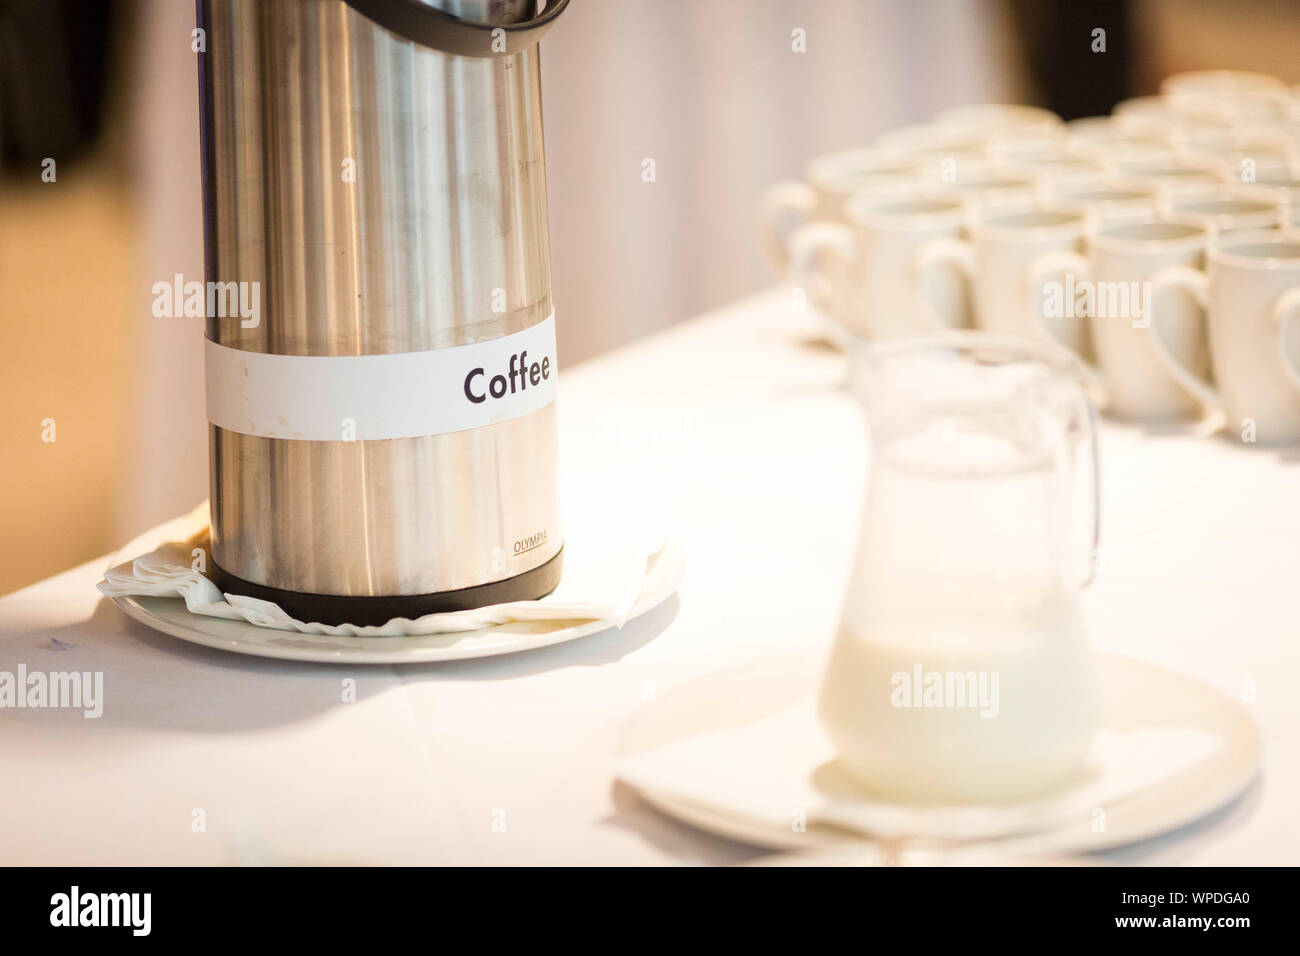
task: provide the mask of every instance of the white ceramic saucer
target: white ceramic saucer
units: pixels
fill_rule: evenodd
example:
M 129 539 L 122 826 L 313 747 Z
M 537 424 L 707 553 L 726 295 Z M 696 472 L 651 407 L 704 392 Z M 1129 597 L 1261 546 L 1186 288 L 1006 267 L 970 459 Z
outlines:
M 607 630 L 612 626 L 602 621 L 540 621 L 512 622 L 488 628 L 451 634 L 395 637 L 360 637 L 317 635 L 257 627 L 246 622 L 191 614 L 180 597 L 148 597 L 127 596 L 112 599 L 128 616 L 156 630 L 201 645 L 238 653 L 296 661 L 361 664 L 401 664 L 471 659 L 512 653 L 564 643 Z M 642 589 L 628 620 L 638 617 L 667 600 L 680 585 L 685 563 L 680 545 L 670 538 L 662 549 L 649 559 Z
M 1224 740 L 1216 752 L 1175 775 L 1106 808 L 1106 827 L 1101 833 L 1094 830 L 1091 819 L 1081 819 L 1052 831 L 1003 839 L 990 844 L 1009 854 L 1047 856 L 1104 850 L 1146 839 L 1191 823 L 1232 801 L 1254 781 L 1262 757 L 1258 726 L 1237 701 L 1203 683 L 1150 663 L 1104 653 L 1097 657 L 1107 728 L 1123 732 L 1144 728 L 1176 726 L 1205 731 Z M 804 653 L 767 658 L 671 689 L 636 714 L 624 729 L 618 744 L 619 757 L 626 757 L 699 734 L 741 726 L 779 712 L 816 692 L 824 669 L 824 654 L 815 648 Z M 662 812 L 698 828 L 734 840 L 770 849 L 838 853 L 854 846 L 877 846 L 865 835 L 811 823 L 805 832 L 741 816 L 639 786 L 639 795 Z

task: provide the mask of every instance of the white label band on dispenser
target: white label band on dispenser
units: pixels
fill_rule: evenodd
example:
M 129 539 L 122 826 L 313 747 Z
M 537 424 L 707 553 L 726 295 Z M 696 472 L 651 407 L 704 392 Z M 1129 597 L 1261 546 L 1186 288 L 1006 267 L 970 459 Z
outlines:
M 419 437 L 468 430 L 520 417 L 544 407 L 554 400 L 557 368 L 553 312 L 543 321 L 523 331 L 482 342 L 440 350 L 355 356 L 297 356 L 244 351 L 206 340 L 206 413 L 209 421 L 225 430 L 264 437 L 314 441 L 373 440 Z

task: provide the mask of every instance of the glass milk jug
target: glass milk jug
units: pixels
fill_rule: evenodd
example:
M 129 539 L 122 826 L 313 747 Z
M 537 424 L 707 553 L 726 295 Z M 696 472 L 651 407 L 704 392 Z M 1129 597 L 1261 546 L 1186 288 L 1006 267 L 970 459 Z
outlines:
M 944 803 L 1008 801 L 1044 793 L 1082 774 L 1099 718 L 1095 678 L 1078 595 L 1091 578 L 1098 532 L 1096 416 L 1069 358 L 1025 341 L 972 333 L 953 333 L 937 338 L 866 347 L 854 358 L 853 385 L 865 408 L 871 448 L 867 490 L 856 560 L 820 700 L 821 718 L 839 753 L 840 766 L 865 787 L 888 799 Z

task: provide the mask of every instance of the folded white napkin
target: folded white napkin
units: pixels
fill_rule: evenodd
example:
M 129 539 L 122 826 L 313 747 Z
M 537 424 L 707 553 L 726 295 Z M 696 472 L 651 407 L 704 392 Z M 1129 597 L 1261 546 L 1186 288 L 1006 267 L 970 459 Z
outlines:
M 412 636 L 471 631 L 512 621 L 560 620 L 601 621 L 620 627 L 627 619 L 642 589 L 649 560 L 664 548 L 669 522 L 668 499 L 654 477 L 621 475 L 588 476 L 588 480 L 566 478 L 564 571 L 557 590 L 539 600 L 513 602 L 464 611 L 429 614 L 416 619 L 394 618 L 382 626 L 330 625 L 295 620 L 273 602 L 223 592 L 207 577 L 192 568 L 195 547 L 208 552 L 208 503 L 165 527 L 176 538 L 107 571 L 97 587 L 106 597 L 143 596 L 181 597 L 193 614 L 244 620 L 259 627 L 335 636 Z
M 1093 809 L 1110 807 L 1200 762 L 1222 745 L 1222 738 L 1196 729 L 1155 728 L 1123 733 L 1103 729 L 1094 746 L 1095 774 L 1072 788 L 1036 801 L 998 805 L 942 806 L 891 803 L 873 798 L 857 787 L 834 763 L 835 749 L 821 727 L 813 700 L 809 697 L 780 712 L 740 726 L 690 736 L 623 758 L 616 773 L 619 779 L 638 790 L 683 801 L 762 826 L 789 830 L 797 814 L 810 825 L 821 823 L 884 839 L 915 838 L 961 841 L 1040 833 L 1089 819 Z

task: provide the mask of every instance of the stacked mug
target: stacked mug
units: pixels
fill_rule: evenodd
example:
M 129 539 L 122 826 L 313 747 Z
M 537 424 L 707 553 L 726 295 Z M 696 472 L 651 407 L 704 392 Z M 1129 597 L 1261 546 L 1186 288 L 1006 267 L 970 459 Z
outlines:
M 807 295 L 842 341 L 893 339 L 959 327 L 1026 336 L 1077 356 L 1102 405 L 1115 416 L 1142 421 L 1201 419 L 1209 429 L 1240 428 L 1243 439 L 1268 444 L 1300 442 L 1300 98 L 1274 77 L 1233 71 L 1205 71 L 1168 77 L 1158 96 L 1122 101 L 1112 115 L 1065 122 L 1048 110 L 1022 105 L 984 104 L 941 111 L 931 123 L 891 131 L 867 148 L 832 153 L 808 163 L 803 181 L 778 183 L 764 197 L 760 218 L 761 244 L 774 267 Z

